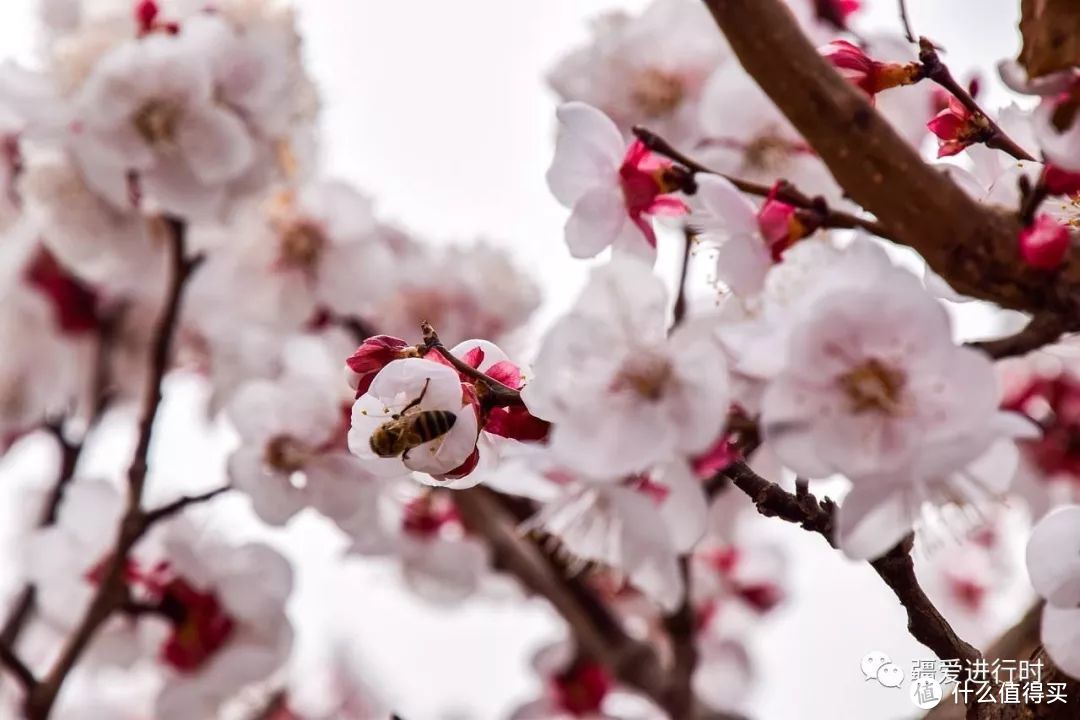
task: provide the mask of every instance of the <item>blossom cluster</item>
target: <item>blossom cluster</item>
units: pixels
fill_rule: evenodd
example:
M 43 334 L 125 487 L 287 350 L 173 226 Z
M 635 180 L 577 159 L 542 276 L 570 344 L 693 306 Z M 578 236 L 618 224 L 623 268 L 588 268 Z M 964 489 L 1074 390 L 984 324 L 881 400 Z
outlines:
M 77 719 L 88 701 L 102 704 L 101 717 L 223 718 L 250 694 L 284 697 L 280 717 L 299 719 L 371 707 L 353 676 L 318 710 L 304 710 L 291 603 L 299 570 L 274 540 L 277 530 L 314 519 L 338 538 L 344 555 L 391 560 L 405 585 L 430 602 L 451 605 L 488 592 L 509 565 L 468 501 L 491 501 L 515 523 L 506 533 L 612 613 L 617 629 L 663 649 L 674 617 L 682 619 L 697 659 L 690 680 L 696 699 L 719 710 L 740 710 L 754 669 L 749 637 L 788 596 L 784 550 L 748 531 L 758 514 L 734 489 L 740 473 L 759 474 L 804 494 L 838 478 L 848 488 L 823 531 L 852 560 L 876 560 L 917 534 L 920 548 L 957 513 L 980 520 L 969 536 L 919 568 L 938 604 L 980 628 L 997 604 L 1014 519 L 1001 505 L 1008 495 L 1023 497 L 1040 523 L 1028 544 L 1028 573 L 1046 603 L 1046 649 L 1063 670 L 1080 678 L 1077 508 L 1047 510 L 1078 499 L 1080 382 L 1068 341 L 1008 364 L 962 339 L 956 316 L 971 302 L 923 263 L 873 235 L 879 225 L 847 198 L 818 154 L 742 68 L 700 2 L 655 0 L 640 14 L 610 13 L 596 20 L 589 42 L 561 59 L 547 79 L 560 98 L 548 188 L 567 213 L 563 242 L 574 258 L 597 258 L 576 298 L 528 350 L 513 340 L 541 301 L 535 284 L 492 244 L 436 249 L 382 219 L 368 194 L 319 172 L 316 156 L 319 97 L 305 67 L 294 12 L 271 0 L 54 0 L 44 3 L 47 36 L 39 67 L 0 67 L 0 336 L 14 349 L 0 360 L 0 444 L 11 449 L 50 433 L 59 440 L 61 478 L 41 520 L 24 530 L 20 579 L 29 585 L 38 632 L 17 645 L 36 673 L 105 601 L 116 605 L 95 634 L 72 682 L 116 671 L 132 679 L 122 697 L 61 695 L 56 716 Z M 1010 63 L 1000 69 L 1011 88 L 1039 97 L 1037 108 L 986 113 L 967 90 L 944 97 L 929 87 L 938 68 L 899 37 L 853 35 L 859 2 L 789 0 L 788 5 L 824 58 L 894 126 L 899 141 L 942 159 L 940 169 L 975 200 L 1017 215 L 1016 263 L 1052 279 L 1080 233 L 1080 78 L 1071 70 L 1031 80 Z M 139 514 L 147 447 L 124 477 L 92 467 L 79 453 L 101 441 L 106 424 L 150 403 L 152 427 L 165 370 L 204 389 L 206 417 L 229 442 L 222 475 L 258 530 L 257 538 L 224 531 L 217 505 L 189 513 Z M 515 713 L 518 718 L 612 717 L 616 696 L 641 692 L 584 647 L 558 641 L 534 658 L 544 689 Z M 661 277 L 656 257 L 671 248 L 686 259 L 676 283 Z M 186 492 L 153 467 L 150 478 L 167 498 Z M 137 543 L 122 549 L 132 519 L 148 518 Z

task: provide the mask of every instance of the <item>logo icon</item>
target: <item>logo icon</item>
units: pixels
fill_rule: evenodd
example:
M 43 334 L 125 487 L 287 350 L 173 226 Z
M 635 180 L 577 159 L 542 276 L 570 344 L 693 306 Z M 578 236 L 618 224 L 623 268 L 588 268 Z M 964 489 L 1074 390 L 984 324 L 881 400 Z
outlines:
M 874 651 L 867 654 L 860 663 L 860 667 L 866 681 L 875 680 L 884 687 L 899 688 L 904 682 L 904 671 L 900 666 L 893 663 L 888 655 L 879 651 Z
M 915 681 L 910 685 L 909 692 L 912 703 L 917 707 L 924 710 L 928 710 L 937 706 L 941 701 L 943 697 L 943 690 L 941 684 L 936 678 L 928 677 L 922 677 Z

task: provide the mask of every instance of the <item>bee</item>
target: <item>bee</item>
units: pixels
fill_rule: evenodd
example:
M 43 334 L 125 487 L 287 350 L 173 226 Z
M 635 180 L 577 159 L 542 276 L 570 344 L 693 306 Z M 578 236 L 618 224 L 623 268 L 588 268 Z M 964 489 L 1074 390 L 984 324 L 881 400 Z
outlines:
M 420 404 L 428 388 L 429 379 L 418 397 L 407 405 L 398 413 L 391 416 L 392 419 L 379 426 L 372 435 L 369 442 L 372 451 L 380 457 L 389 458 L 401 455 L 403 459 L 407 459 L 410 450 L 420 445 L 440 437 L 450 431 L 457 419 L 455 413 L 445 410 L 431 410 L 408 412 Z

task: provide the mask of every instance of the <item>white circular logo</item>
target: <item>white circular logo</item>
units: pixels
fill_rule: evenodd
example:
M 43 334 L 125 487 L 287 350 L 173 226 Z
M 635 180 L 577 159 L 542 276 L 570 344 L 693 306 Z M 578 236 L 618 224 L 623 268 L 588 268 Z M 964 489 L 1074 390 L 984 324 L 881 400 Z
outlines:
M 924 677 L 917 680 L 911 683 L 909 690 L 910 697 L 913 704 L 920 709 L 927 710 L 934 708 L 941 702 L 944 693 L 941 684 L 936 678 Z

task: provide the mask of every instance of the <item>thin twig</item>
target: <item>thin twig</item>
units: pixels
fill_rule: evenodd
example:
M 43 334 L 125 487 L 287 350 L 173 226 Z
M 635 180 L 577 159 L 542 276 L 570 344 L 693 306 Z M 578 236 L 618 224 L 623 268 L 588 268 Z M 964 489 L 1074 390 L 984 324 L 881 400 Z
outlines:
M 740 191 L 760 197 L 768 197 L 774 194 L 777 199 L 792 206 L 820 214 L 822 227 L 841 229 L 849 229 L 860 228 L 873 234 L 888 239 L 894 239 L 885 227 L 878 222 L 829 208 L 823 198 L 811 198 L 789 183 L 782 182 L 776 187 L 753 182 L 727 175 L 706 166 L 679 151 L 661 136 L 643 127 L 635 127 L 633 131 L 635 135 L 651 151 L 666 157 L 683 166 L 693 173 L 710 174 L 725 178 Z
M 170 272 L 164 307 L 152 334 L 148 376 L 143 399 L 136 446 L 128 472 L 128 494 L 126 511 L 120 526 L 114 548 L 105 567 L 100 584 L 86 611 L 49 671 L 28 695 L 25 706 L 28 720 L 47 720 L 66 679 L 102 625 L 127 599 L 124 571 L 129 553 L 148 528 L 141 505 L 147 472 L 147 461 L 154 425 L 162 397 L 162 386 L 179 320 L 182 295 L 188 278 L 198 265 L 201 257 L 187 258 L 186 253 L 186 226 L 182 221 L 170 218 L 165 221 L 168 231 Z
M 943 659 L 975 660 L 981 657 L 975 648 L 960 638 L 921 588 L 916 577 L 910 552 L 911 540 L 910 536 L 881 557 L 869 563 L 894 593 L 907 612 L 909 630 L 914 638 L 928 647 Z M 781 518 L 823 536 L 835 548 L 834 527 L 835 504 L 827 498 L 819 501 L 804 485 L 793 494 L 754 473 L 746 464 L 739 462 L 723 471 L 732 483 L 750 497 L 761 515 Z
M 437 352 L 460 373 L 478 382 L 488 395 L 481 399 L 491 407 L 501 407 L 520 406 L 524 405 L 519 391 L 504 384 L 470 366 L 452 354 L 441 342 L 431 323 L 425 322 L 421 324 L 424 341 L 424 350 Z
M 980 140 L 989 147 L 1001 150 L 1019 160 L 1034 161 L 1033 157 L 1009 136 L 979 105 L 969 91 L 956 81 L 946 65 L 942 62 L 936 49 L 926 37 L 919 37 L 919 59 L 922 64 L 923 75 L 942 87 L 956 98 L 985 128 Z
M 46 430 L 55 437 L 60 453 L 60 464 L 56 481 L 50 490 L 37 525 L 42 528 L 55 524 L 67 487 L 73 479 L 90 430 L 95 427 L 109 406 L 109 355 L 118 322 L 118 312 L 113 312 L 100 318 L 92 378 L 90 404 L 90 415 L 83 436 L 76 442 L 69 441 L 65 434 L 63 418 L 46 424 Z M 27 583 L 22 589 L 0 630 L 0 645 L 14 649 L 25 625 L 33 615 L 36 605 L 36 589 Z
M 676 612 L 664 618 L 664 626 L 667 631 L 672 653 L 673 661 L 670 684 L 664 705 L 671 716 L 677 718 L 689 716 L 694 705 L 693 677 L 698 661 L 698 654 L 696 644 L 696 619 L 692 598 L 692 584 L 691 561 L 689 557 L 681 557 L 679 561 L 679 570 L 684 586 L 684 595 L 682 603 Z
M 900 17 L 905 36 L 908 42 L 912 43 L 916 43 L 916 37 L 913 31 L 909 18 L 906 2 L 906 0 L 898 0 Z
M 155 510 L 147 511 L 143 514 L 143 521 L 148 526 L 152 526 L 181 512 L 191 506 L 204 503 L 232 490 L 232 485 L 226 485 L 200 494 L 188 496 L 183 496 Z

